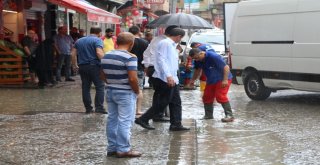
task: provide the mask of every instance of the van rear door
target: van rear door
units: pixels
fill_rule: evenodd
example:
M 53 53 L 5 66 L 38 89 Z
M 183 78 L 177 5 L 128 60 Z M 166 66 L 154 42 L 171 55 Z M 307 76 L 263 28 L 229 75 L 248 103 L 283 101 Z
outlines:
M 293 71 L 292 77 L 296 89 L 315 91 L 320 91 L 320 43 L 320 22 L 318 21 L 320 17 L 320 0 L 299 0 L 298 11 L 296 14 L 296 19 L 294 27 L 294 38 L 295 44 L 293 45 L 293 49 L 292 60 L 293 64 L 292 73 Z

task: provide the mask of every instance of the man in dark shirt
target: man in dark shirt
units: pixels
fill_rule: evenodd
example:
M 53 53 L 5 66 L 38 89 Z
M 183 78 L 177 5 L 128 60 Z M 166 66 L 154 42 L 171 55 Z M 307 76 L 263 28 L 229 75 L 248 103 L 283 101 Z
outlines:
M 70 33 L 70 35 L 73 39 L 75 43 L 79 38 L 81 38 L 79 32 L 78 34 L 78 29 L 76 27 L 72 27 Z
M 153 38 L 153 34 L 150 32 L 146 32 L 145 34 L 145 38 L 144 38 L 148 43 L 152 43 L 151 42 Z
M 27 36 L 26 36 L 23 38 L 21 43 L 25 52 L 27 56 L 27 60 L 29 68 L 30 75 L 31 79 L 31 82 L 35 84 L 36 83 L 35 76 L 35 51 L 38 45 L 33 39 L 36 34 L 35 31 L 30 29 L 30 30 L 27 31 Z
M 53 51 L 54 52 L 53 40 L 49 38 L 41 42 L 37 48 L 35 52 L 36 55 L 35 60 L 35 69 L 39 80 L 38 85 L 39 88 L 44 88 L 44 87 L 47 83 L 51 83 L 53 85 L 52 86 L 56 84 L 56 81 L 54 81 L 52 71 L 53 73 L 53 69 L 52 67 L 54 59 Z
M 137 98 L 136 111 L 136 115 L 140 115 L 142 114 L 141 109 L 142 100 L 143 96 L 142 93 L 144 77 L 144 65 L 142 64 L 143 58 L 143 54 L 145 50 L 146 50 L 148 46 L 148 42 L 140 37 L 140 28 L 137 26 L 133 26 L 129 28 L 129 32 L 131 33 L 135 36 L 134 45 L 131 51 L 131 53 L 135 54 L 137 56 L 138 60 L 138 72 L 137 70 L 139 83 L 140 90 L 139 94 Z

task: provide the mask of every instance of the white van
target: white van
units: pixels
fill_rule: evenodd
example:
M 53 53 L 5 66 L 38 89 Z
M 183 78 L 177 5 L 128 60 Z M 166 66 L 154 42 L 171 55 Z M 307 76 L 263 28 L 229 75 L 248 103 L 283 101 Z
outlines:
M 243 84 L 248 97 L 254 100 L 263 100 L 269 97 L 272 91 L 283 89 L 292 89 L 308 91 L 320 91 L 320 22 L 318 21 L 320 17 L 320 0 L 250 0 L 239 2 L 234 17 L 231 30 L 230 47 L 231 52 L 229 62 L 232 69 L 233 76 L 235 77 L 238 84 Z
M 191 43 L 196 42 L 209 45 L 214 49 L 216 53 L 220 55 L 224 58 L 226 59 L 227 58 L 225 55 L 225 50 L 224 31 L 220 29 L 216 28 L 215 29 L 211 29 L 201 30 L 194 32 L 190 37 L 187 43 L 183 43 L 183 45 L 187 45 L 186 46 L 183 53 L 185 58 L 188 56 L 189 52 L 191 49 Z

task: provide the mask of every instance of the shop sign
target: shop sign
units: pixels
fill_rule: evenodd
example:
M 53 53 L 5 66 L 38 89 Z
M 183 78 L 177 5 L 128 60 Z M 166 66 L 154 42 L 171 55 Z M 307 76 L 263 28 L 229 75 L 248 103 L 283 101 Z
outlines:
M 87 13 L 87 17 L 88 21 L 95 22 L 107 23 L 114 24 L 119 24 L 120 22 L 119 18 L 115 18 L 111 16 L 103 16 L 95 14 L 89 13 Z
M 164 0 L 145 0 L 145 3 L 148 4 L 164 4 Z

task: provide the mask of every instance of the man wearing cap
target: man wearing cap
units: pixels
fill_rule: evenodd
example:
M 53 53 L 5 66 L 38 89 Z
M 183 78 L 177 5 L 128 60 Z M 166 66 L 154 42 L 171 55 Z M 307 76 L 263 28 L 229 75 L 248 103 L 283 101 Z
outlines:
M 208 45 L 202 45 L 197 48 L 190 49 L 189 55 L 195 60 L 195 71 L 193 77 L 190 82 L 191 85 L 194 81 L 200 77 L 203 70 L 207 78 L 206 82 L 206 86 L 204 90 L 203 99 L 205 114 L 204 119 L 213 119 L 213 103 L 215 98 L 219 104 L 221 104 L 224 110 L 225 114 L 225 118 L 220 119 L 223 122 L 233 122 L 234 118 L 230 104 L 227 94 L 232 81 L 232 76 L 229 66 L 225 63 L 223 59 L 220 55 L 216 53 L 212 47 Z

